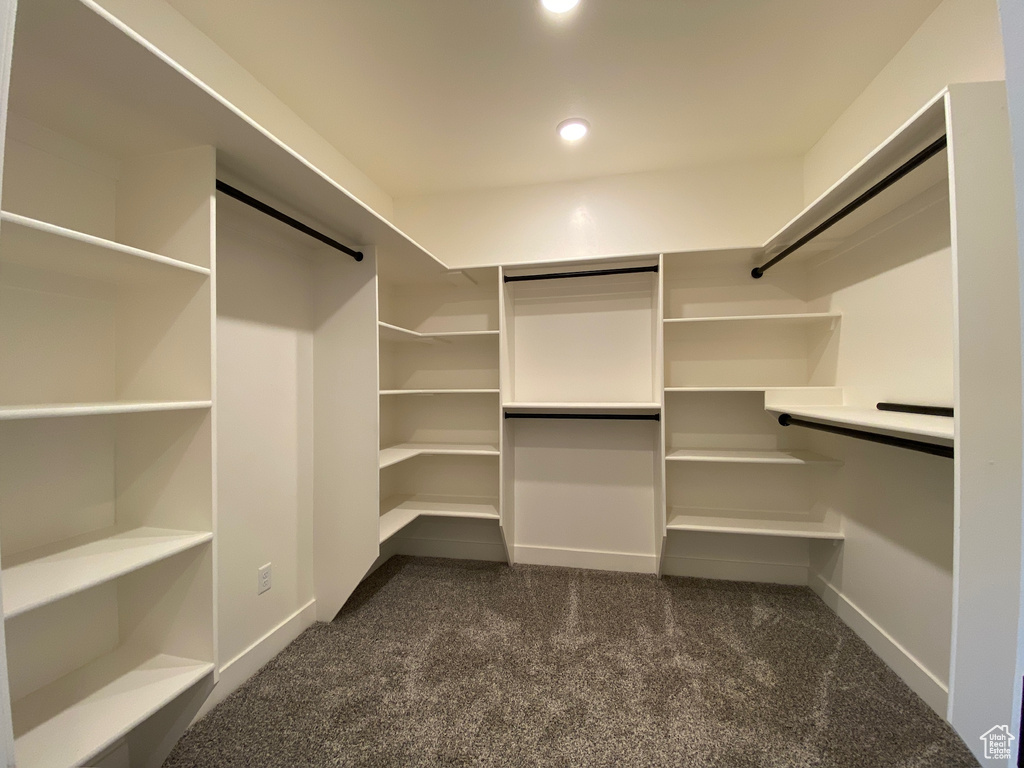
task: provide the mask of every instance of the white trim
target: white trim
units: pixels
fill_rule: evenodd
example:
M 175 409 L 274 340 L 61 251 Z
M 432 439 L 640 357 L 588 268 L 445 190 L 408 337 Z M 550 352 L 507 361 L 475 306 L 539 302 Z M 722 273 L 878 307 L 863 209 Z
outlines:
M 662 559 L 662 575 L 751 582 L 804 586 L 808 586 L 809 570 L 807 565 L 743 561 L 731 561 L 715 559 L 673 556 L 665 555 Z
M 315 597 L 281 622 L 221 667 L 218 682 L 208 698 L 200 709 L 193 721 L 197 721 L 206 715 L 211 709 L 224 700 L 276 656 L 316 620 L 316 602 Z
M 481 542 L 426 538 L 394 536 L 390 541 L 396 542 L 395 554 L 399 554 L 420 557 L 432 557 L 503 562 L 507 562 L 507 556 L 502 542 Z
M 948 695 L 948 687 L 894 638 L 835 587 L 818 574 L 812 574 L 809 585 L 834 612 L 916 693 L 945 721 Z
M 652 574 L 657 574 L 657 557 L 653 554 L 626 553 L 523 545 L 516 544 L 515 549 L 515 562 L 521 564 L 544 565 L 598 570 Z

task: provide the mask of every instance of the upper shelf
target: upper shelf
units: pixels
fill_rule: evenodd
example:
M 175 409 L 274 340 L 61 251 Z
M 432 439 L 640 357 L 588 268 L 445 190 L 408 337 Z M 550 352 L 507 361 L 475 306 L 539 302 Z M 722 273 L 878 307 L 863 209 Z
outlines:
M 796 417 L 824 423 L 850 427 L 880 434 L 923 441 L 952 447 L 954 439 L 954 418 L 877 410 L 864 407 L 842 406 L 785 406 L 773 405 L 765 407 L 768 412 L 778 415 L 786 413 Z
M 819 313 L 800 313 L 745 315 L 689 317 L 677 318 L 665 318 L 666 329 L 673 327 L 710 327 L 719 324 L 753 324 L 770 323 L 787 326 L 808 326 L 818 324 L 829 324 L 833 325 L 841 318 L 841 314 L 837 312 L 823 312 Z
M 18 10 L 18 35 L 14 67 L 18 79 L 10 94 L 10 110 L 117 158 L 208 144 L 217 148 L 218 163 L 249 193 L 282 204 L 288 213 L 301 212 L 310 225 L 352 246 L 377 245 L 388 254 L 387 267 L 407 276 L 416 272 L 431 278 L 444 274 L 448 267 L 343 187 L 311 159 L 304 156 L 170 56 L 92 0 L 77 2 L 38 2 L 21 4 Z M 66 104 L 64 111 L 52 109 L 52 104 Z M 95 105 L 116 105 L 115 109 Z
M 0 211 L 0 264 L 30 266 L 64 274 L 70 274 L 119 285 L 155 284 L 180 275 L 202 278 L 210 275 L 209 269 L 6 211 Z
M 891 136 L 767 241 L 762 248 L 762 259 L 768 260 L 809 232 L 933 141 L 945 134 L 945 91 L 934 98 Z M 902 208 L 937 186 L 942 194 L 948 194 L 948 172 L 946 152 L 942 151 L 831 228 L 793 253 L 787 260 L 795 261 L 835 249 L 838 245 L 888 214 Z
M 0 421 L 5 420 L 122 414 L 180 410 L 194 410 L 209 409 L 212 405 L 212 401 L 114 401 L 112 402 L 21 405 L 0 406 Z
M 525 412 L 547 414 L 566 413 L 584 415 L 650 415 L 659 414 L 661 409 L 660 403 L 649 402 L 510 402 L 503 405 L 504 411 L 508 413 L 521 413 Z
M 382 341 L 405 343 L 412 342 L 428 343 L 447 342 L 460 338 L 469 337 L 485 337 L 490 336 L 497 337 L 499 332 L 495 330 L 472 331 L 434 332 L 418 332 L 380 321 L 379 326 L 379 336 Z

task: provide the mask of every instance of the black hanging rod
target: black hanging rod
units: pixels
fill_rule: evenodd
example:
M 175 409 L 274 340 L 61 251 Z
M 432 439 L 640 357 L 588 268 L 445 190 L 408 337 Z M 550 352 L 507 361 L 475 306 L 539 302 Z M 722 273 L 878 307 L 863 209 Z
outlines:
M 352 249 L 259 200 L 218 179 L 215 184 L 217 190 L 307 235 L 352 257 L 355 261 L 359 262 L 363 260 L 363 253 Z
M 777 419 L 782 426 L 798 426 L 902 448 L 947 458 L 954 458 L 954 447 L 938 445 L 930 443 L 844 427 L 805 420 L 783 413 Z
M 947 137 L 943 135 L 837 212 L 760 267 L 756 267 L 750 272 L 754 279 L 762 278 L 764 272 L 825 231 L 934 156 L 947 146 Z
M 504 415 L 506 419 L 568 419 L 579 420 L 583 419 L 592 420 L 629 420 L 652 421 L 660 421 L 660 414 L 594 414 L 572 413 L 539 413 L 517 412 L 506 412 Z
M 955 410 L 951 407 L 918 405 L 897 403 L 878 402 L 876 408 L 881 411 L 886 411 L 907 413 L 925 415 L 933 415 L 953 418 Z
M 512 282 L 582 277 L 624 274 L 645 273 L 649 272 L 658 273 L 658 265 L 650 266 L 620 268 L 600 270 L 567 272 L 531 275 L 504 276 L 504 283 Z

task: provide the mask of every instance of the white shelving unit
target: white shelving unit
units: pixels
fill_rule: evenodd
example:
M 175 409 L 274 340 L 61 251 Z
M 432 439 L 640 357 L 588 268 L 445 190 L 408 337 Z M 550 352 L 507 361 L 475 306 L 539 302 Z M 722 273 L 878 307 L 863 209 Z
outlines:
M 215 152 L 203 142 L 180 142 L 137 129 L 135 103 L 97 92 L 107 86 L 75 61 L 84 49 L 72 45 L 57 67 L 46 65 L 58 44 L 51 33 L 63 12 L 86 11 L 76 32 L 87 39 L 90 21 L 110 25 L 86 9 L 23 6 L 19 8 L 4 152 L 0 247 L 0 505 L 4 632 L 16 762 L 20 767 L 84 765 L 125 738 L 133 763 L 162 759 L 153 743 L 133 739 L 132 730 L 158 712 L 188 722 L 189 689 L 212 686 L 216 677 L 214 569 L 215 563 L 213 324 Z M 82 122 L 79 96 L 97 97 L 88 126 Z M 179 727 L 148 722 L 157 742 Z
M 799 515 L 785 515 L 777 514 L 766 520 L 766 512 L 758 510 L 735 510 L 679 508 L 671 507 L 669 511 L 667 528 L 671 531 L 681 531 L 703 533 L 715 533 L 831 540 L 839 541 L 844 538 L 838 519 L 815 520 Z
M 826 424 L 839 425 L 890 436 L 901 437 L 952 446 L 954 442 L 955 423 L 953 419 L 941 416 L 885 411 L 863 407 L 845 406 L 767 406 L 766 411 L 776 415 L 786 414 Z
M 811 451 L 801 450 L 722 450 L 681 448 L 669 451 L 665 457 L 666 461 L 717 463 L 802 465 L 827 464 L 835 465 L 842 463 Z
M 382 260 L 379 284 L 380 448 L 380 505 L 379 538 L 383 544 L 415 520 L 430 518 L 500 520 L 499 481 L 499 372 L 496 279 L 498 270 L 488 269 L 452 274 L 419 261 Z

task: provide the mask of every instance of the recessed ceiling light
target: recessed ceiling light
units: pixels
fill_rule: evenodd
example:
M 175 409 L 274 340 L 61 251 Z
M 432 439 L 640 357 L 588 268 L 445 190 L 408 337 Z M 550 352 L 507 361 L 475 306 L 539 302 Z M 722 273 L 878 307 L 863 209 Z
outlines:
M 574 8 L 579 4 L 580 0 L 541 0 L 543 6 L 550 12 L 559 14 L 568 12 Z
M 588 132 L 590 127 L 588 122 L 581 118 L 569 118 L 558 124 L 557 129 L 560 136 L 568 142 L 575 142 L 583 138 Z

